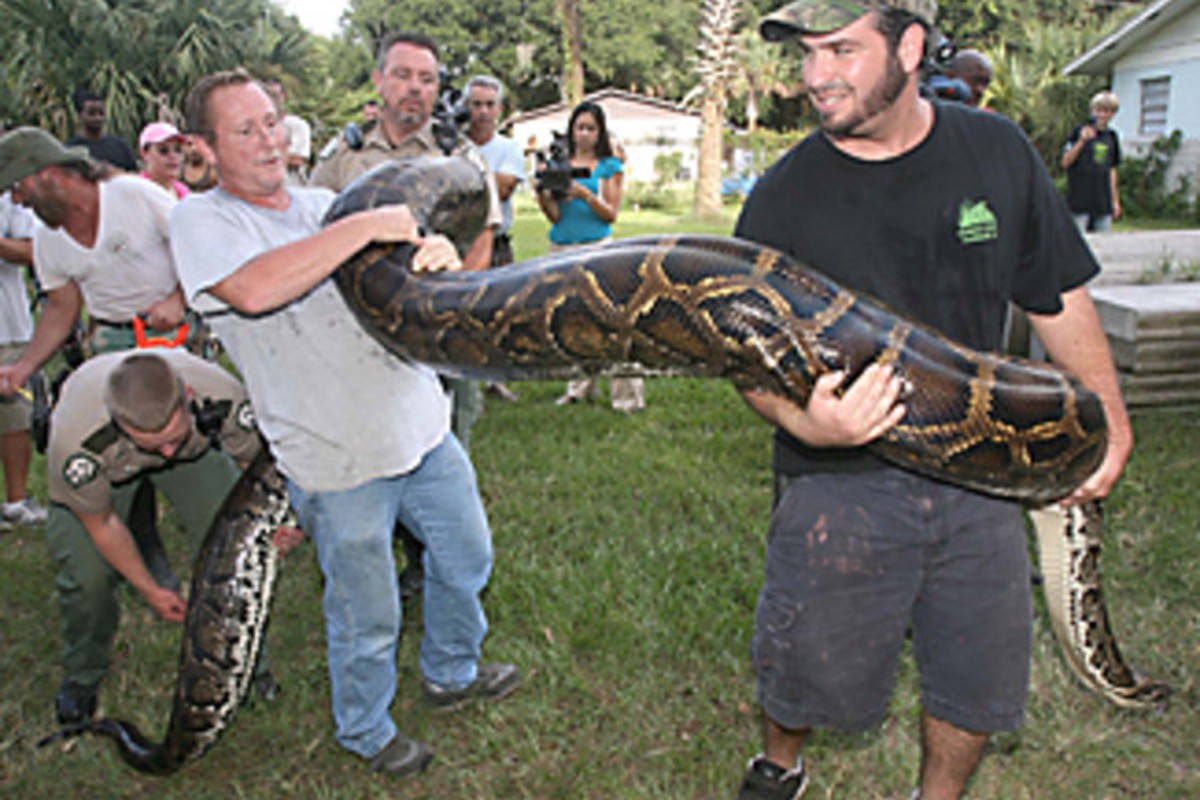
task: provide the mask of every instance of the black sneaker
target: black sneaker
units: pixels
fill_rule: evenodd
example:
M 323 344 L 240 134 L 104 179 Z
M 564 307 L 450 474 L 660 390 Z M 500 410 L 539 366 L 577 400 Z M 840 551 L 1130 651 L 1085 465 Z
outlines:
M 736 800 L 796 800 L 804 794 L 808 781 L 802 760 L 798 760 L 796 767 L 790 771 L 769 761 L 764 756 L 760 755 L 750 761 Z
M 81 723 L 92 718 L 95 713 L 97 705 L 97 685 L 85 685 L 69 679 L 63 682 L 55 698 L 55 705 L 57 721 L 62 725 L 69 725 Z
M 372 771 L 382 772 L 395 777 L 403 777 L 415 774 L 425 769 L 433 759 L 434 753 L 430 746 L 397 733 L 387 745 L 369 761 Z
M 470 685 L 457 690 L 442 687 L 427 680 L 423 681 L 424 696 L 427 702 L 439 710 L 453 710 L 474 699 L 500 699 L 510 694 L 517 689 L 520 683 L 520 671 L 517 666 L 510 664 L 487 664 L 478 666 L 477 677 Z

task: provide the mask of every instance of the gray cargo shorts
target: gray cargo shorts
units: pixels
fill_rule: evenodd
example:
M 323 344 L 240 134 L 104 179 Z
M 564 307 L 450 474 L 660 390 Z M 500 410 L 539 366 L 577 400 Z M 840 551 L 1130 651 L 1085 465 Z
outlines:
M 757 610 L 752 656 L 758 679 L 758 701 L 772 721 L 786 728 L 830 727 L 859 732 L 879 723 L 885 713 L 905 635 L 911 626 L 924 709 L 935 717 L 972 732 L 1015 730 L 1023 720 L 1030 668 L 1032 602 L 1026 534 L 1020 505 L 933 481 L 897 468 L 849 474 L 820 473 L 796 477 L 785 484 L 770 523 L 766 559 L 766 575 Z

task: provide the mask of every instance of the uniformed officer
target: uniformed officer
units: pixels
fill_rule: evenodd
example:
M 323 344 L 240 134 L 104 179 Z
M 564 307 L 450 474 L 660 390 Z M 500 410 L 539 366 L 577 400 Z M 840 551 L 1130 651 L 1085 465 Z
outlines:
M 338 191 L 374 167 L 391 160 L 443 154 L 434 115 L 439 98 L 440 68 L 437 44 L 430 38 L 419 33 L 403 32 L 388 35 L 381 44 L 372 77 L 383 104 L 377 124 L 360 130 L 357 136 L 340 135 L 332 152 L 322 154 L 309 183 Z M 494 175 L 480 150 L 466 137 L 450 131 L 456 137 L 450 153 L 469 159 L 486 174 L 491 206 L 485 228 L 462 257 L 463 269 L 471 272 L 491 267 L 493 237 L 504 221 Z M 482 412 L 482 392 L 477 381 L 443 377 L 442 381 L 452 397 L 452 430 L 464 446 L 469 448 L 471 430 Z M 408 562 L 401 576 L 401 595 L 405 600 L 419 592 L 423 581 L 420 544 L 402 527 L 398 532 L 403 543 Z
M 242 385 L 224 369 L 181 350 L 120 352 L 97 356 L 80 367 L 65 384 L 52 416 L 47 460 L 50 507 L 46 530 L 51 556 L 60 567 L 56 580 L 66 646 L 61 660 L 66 675 L 55 700 L 58 722 L 67 724 L 87 719 L 95 712 L 97 686 L 107 670 L 120 613 L 115 590 L 123 579 L 136 588 L 159 616 L 168 622 L 182 622 L 187 605 L 178 591 L 155 582 L 126 523 L 139 477 L 146 477 L 171 502 L 180 517 L 194 551 L 198 550 L 215 514 L 244 467 L 258 452 L 260 443 L 251 406 Z M 299 542 L 302 534 L 295 528 L 280 528 L 275 542 L 284 552 Z M 270 694 L 278 688 L 264 665 L 255 681 L 260 694 Z

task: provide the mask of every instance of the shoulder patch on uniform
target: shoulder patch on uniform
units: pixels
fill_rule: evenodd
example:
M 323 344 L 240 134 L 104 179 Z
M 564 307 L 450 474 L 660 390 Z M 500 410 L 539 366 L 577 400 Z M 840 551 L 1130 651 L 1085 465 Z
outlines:
M 239 405 L 236 411 L 236 422 L 238 426 L 244 430 L 249 431 L 255 430 L 256 424 L 256 418 L 250 401 L 246 400 Z
M 89 453 L 77 452 L 67 458 L 62 470 L 63 479 L 70 487 L 77 489 L 93 481 L 99 473 L 99 464 Z
M 83 448 L 98 455 L 102 453 L 120 438 L 120 432 L 114 423 L 110 422 L 97 430 L 86 439 L 82 444 Z

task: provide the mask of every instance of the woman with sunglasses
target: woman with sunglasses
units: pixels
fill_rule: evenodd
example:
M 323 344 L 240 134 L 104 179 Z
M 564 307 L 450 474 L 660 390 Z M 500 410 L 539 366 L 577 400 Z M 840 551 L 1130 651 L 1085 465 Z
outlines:
M 181 199 L 189 193 L 189 189 L 180 179 L 183 163 L 183 148 L 187 138 L 174 126 L 164 122 L 153 122 L 144 127 L 139 137 L 139 151 L 143 166 L 142 176 L 154 182 L 173 194 L 177 199 Z

